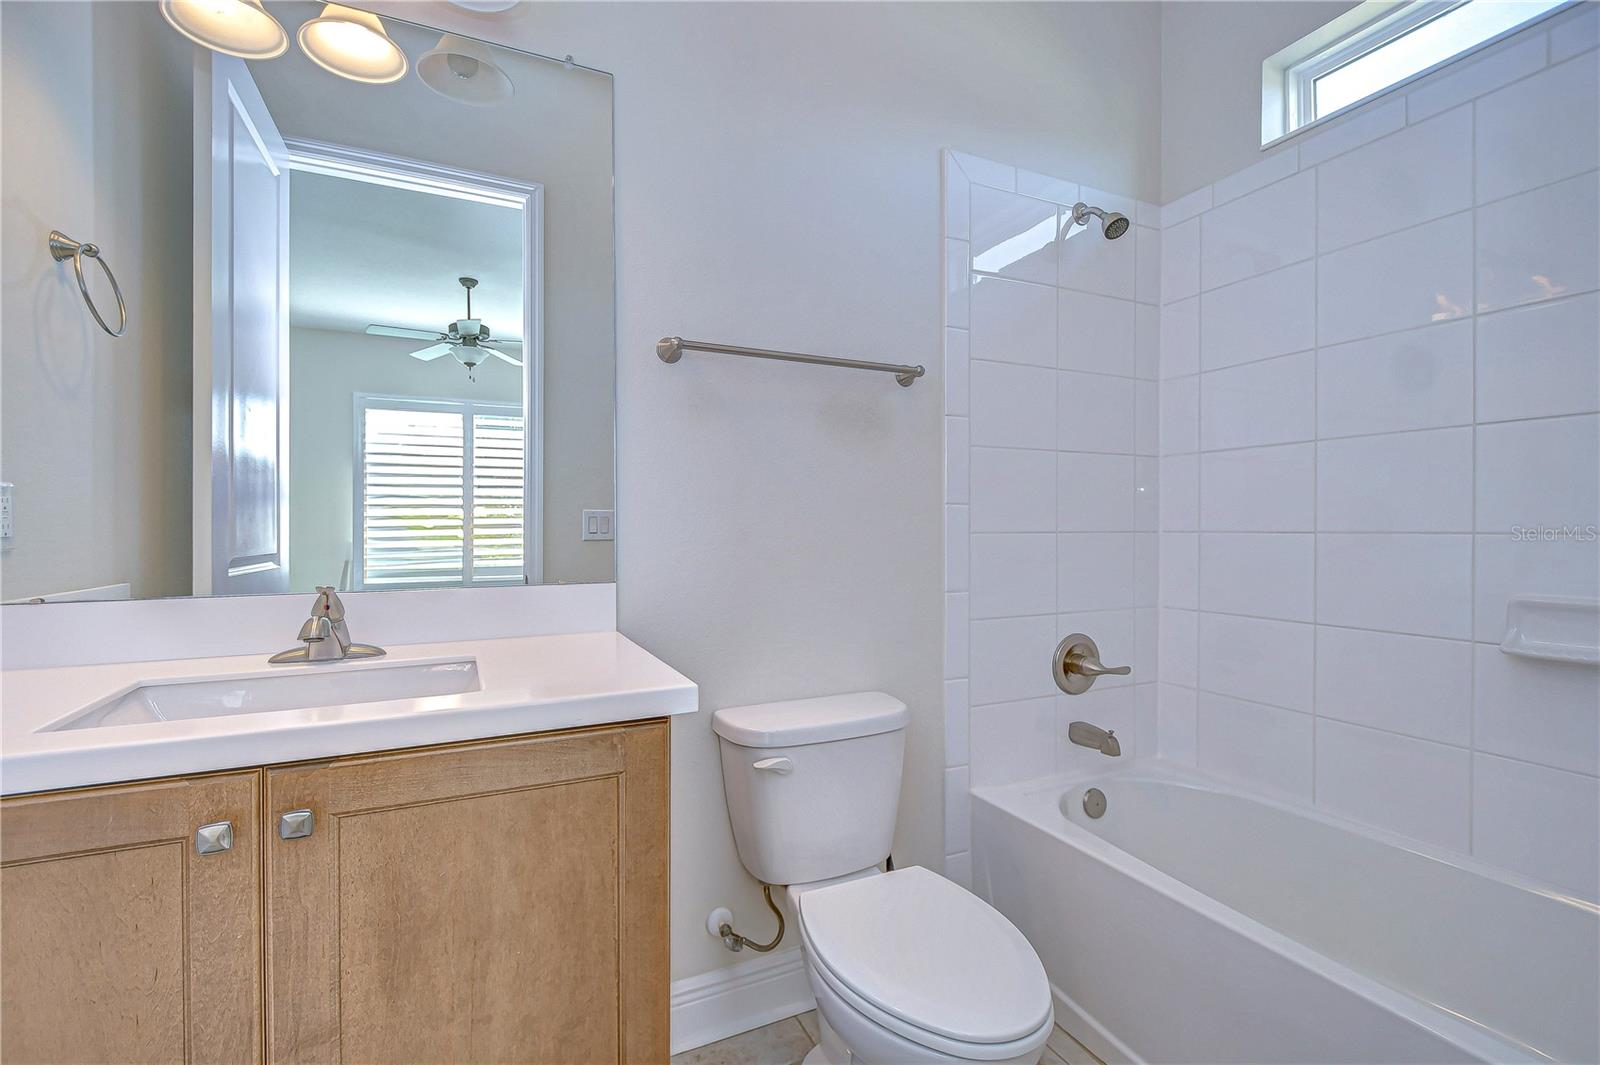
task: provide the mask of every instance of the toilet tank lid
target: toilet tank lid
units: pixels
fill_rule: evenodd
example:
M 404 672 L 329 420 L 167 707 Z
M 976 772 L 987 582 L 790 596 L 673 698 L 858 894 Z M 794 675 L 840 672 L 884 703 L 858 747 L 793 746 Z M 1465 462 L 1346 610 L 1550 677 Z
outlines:
M 904 729 L 909 712 L 903 702 L 883 692 L 873 691 L 725 708 L 713 714 L 712 726 L 717 735 L 740 746 L 759 748 L 798 746 L 867 736 Z

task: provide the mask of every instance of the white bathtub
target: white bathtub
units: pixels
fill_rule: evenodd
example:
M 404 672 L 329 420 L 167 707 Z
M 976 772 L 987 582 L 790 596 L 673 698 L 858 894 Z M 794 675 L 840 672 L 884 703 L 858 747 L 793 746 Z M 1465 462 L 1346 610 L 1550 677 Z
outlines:
M 1105 1060 L 1198 1063 L 1375 1063 L 1600 1060 L 1600 907 L 1443 852 L 1301 808 L 1242 795 L 1189 769 L 1156 761 L 973 793 L 974 887 L 1020 927 L 1037 949 L 1055 987 L 1058 1020 Z M 1108 810 L 1098 821 L 1085 815 L 1081 797 L 1090 786 L 1104 791 Z

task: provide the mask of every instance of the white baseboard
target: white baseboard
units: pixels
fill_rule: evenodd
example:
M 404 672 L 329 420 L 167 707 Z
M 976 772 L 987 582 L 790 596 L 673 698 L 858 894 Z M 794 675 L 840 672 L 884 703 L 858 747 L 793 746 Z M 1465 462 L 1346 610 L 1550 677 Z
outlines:
M 813 1009 L 816 1004 L 805 974 L 799 947 L 767 955 L 759 955 L 732 965 L 671 983 L 671 1054 L 677 1054 Z

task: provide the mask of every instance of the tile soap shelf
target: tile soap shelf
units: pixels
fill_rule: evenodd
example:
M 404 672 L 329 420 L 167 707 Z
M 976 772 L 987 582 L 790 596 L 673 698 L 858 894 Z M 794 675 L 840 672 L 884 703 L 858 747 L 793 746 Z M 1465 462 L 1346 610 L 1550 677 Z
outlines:
M 1507 604 L 1506 633 L 1500 645 L 1502 652 L 1520 657 L 1591 665 L 1600 664 L 1600 599 L 1565 597 L 1521 596 L 1512 598 Z

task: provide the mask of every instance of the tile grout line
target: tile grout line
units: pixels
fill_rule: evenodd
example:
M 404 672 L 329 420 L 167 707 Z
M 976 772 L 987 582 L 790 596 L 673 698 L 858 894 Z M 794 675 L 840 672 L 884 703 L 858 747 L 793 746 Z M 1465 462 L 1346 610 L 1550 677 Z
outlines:
M 1247 366 L 1310 352 L 1319 354 L 1359 344 L 1364 344 L 1454 324 L 1465 324 L 1476 318 L 1503 316 L 1516 312 L 1561 305 L 1594 296 L 1600 287 L 1568 291 L 1546 298 L 1539 298 L 1487 309 L 1472 308 L 1455 317 L 1412 324 L 1307 347 L 1253 357 L 1208 368 L 1200 367 L 1194 372 L 1164 376 L 1159 380 L 1175 380 Z M 1198 298 L 1190 295 L 1165 306 L 1172 306 Z M 1600 172 L 1590 171 L 1580 177 Z M 1300 265 L 1311 261 L 1302 259 Z M 1198 321 L 1200 307 L 1195 314 Z M 1126 376 L 1104 374 L 1102 376 Z M 1014 365 L 1037 365 L 1017 363 Z M 1087 373 L 1095 371 L 1077 371 Z
M 1198 694 L 1201 681 L 1199 617 L 1203 584 L 1203 563 L 1198 530 L 1204 505 L 1204 478 L 1198 451 L 1195 461 L 1194 518 L 1196 529 L 1192 559 L 1195 576 L 1195 600 L 1196 604 L 1194 662 L 1193 674 L 1196 692 L 1192 763 L 1199 768 L 1202 735 Z M 1198 376 L 1205 350 L 1205 317 L 1203 313 L 1201 266 L 1204 260 L 1205 238 L 1204 216 L 1215 207 L 1214 184 L 1207 208 L 1196 214 L 1196 260 L 1195 264 L 1196 306 L 1196 362 L 1197 372 L 1196 395 L 1196 444 L 1197 450 L 1204 439 L 1204 379 Z
M 968 577 L 967 583 L 969 595 L 967 617 L 965 621 L 967 653 L 966 682 L 966 755 L 968 799 L 969 805 L 972 780 L 972 731 L 971 727 L 972 687 L 972 613 L 971 606 L 973 586 L 971 509 L 964 544 Z M 968 413 L 972 413 L 972 393 L 971 340 L 969 331 L 967 378 Z M 973 184 L 969 181 L 965 207 L 967 215 L 966 226 L 970 238 L 973 226 L 972 194 Z M 969 471 L 969 507 L 972 499 L 970 481 L 973 451 L 972 439 L 969 432 L 966 461 Z M 970 255 L 966 264 L 969 299 L 972 287 Z M 964 842 L 969 852 L 971 847 L 971 831 L 969 822 L 968 837 Z M 972 325 L 969 306 L 969 330 Z
M 1312 717 L 1310 783 L 1312 807 L 1319 806 L 1318 781 L 1318 746 L 1319 732 L 1317 688 L 1318 676 L 1317 632 L 1318 606 L 1318 573 L 1320 561 L 1320 538 L 1314 535 L 1312 542 L 1312 593 L 1311 612 L 1312 620 L 1311 705 Z M 1320 165 L 1310 167 L 1312 178 L 1312 335 L 1314 345 L 1320 351 L 1320 266 L 1322 255 L 1320 236 L 1320 197 L 1323 172 Z M 1312 526 L 1320 533 L 1320 443 L 1312 444 Z M 1314 354 L 1312 358 L 1312 439 L 1320 441 L 1319 358 Z
M 1396 629 L 1377 628 L 1372 626 L 1294 618 L 1203 608 L 1173 606 L 1162 608 L 1180 613 L 1207 614 L 1221 617 L 1297 626 L 1314 626 L 1327 629 L 1450 643 L 1475 645 L 1483 647 L 1499 647 L 1498 641 L 1476 639 L 1470 636 L 1455 636 Z M 999 620 L 1017 620 L 1048 615 L 1017 615 L 983 619 L 988 621 Z M 1112 608 L 1101 612 L 1126 612 L 1127 608 Z
M 1598 409 L 1471 422 L 1454 422 L 1447 424 L 1369 433 L 1341 434 L 1322 438 L 1302 437 L 1278 441 L 1213 448 L 1203 448 L 1198 451 L 1182 451 L 1162 454 L 1156 457 L 1171 458 L 1198 455 L 1234 454 L 1249 451 L 1258 451 L 1316 444 L 1320 442 L 1338 442 L 1463 429 L 1471 429 L 1477 426 L 1507 426 L 1520 424 L 1591 418 L 1600 413 Z M 1008 445 L 979 445 L 984 448 L 996 450 L 1045 451 L 1041 448 L 1031 448 Z M 1115 455 L 1127 456 L 1130 452 L 1101 452 L 1079 451 L 1080 454 Z
M 1326 715 L 1315 715 L 1322 719 L 1343 727 L 1368 731 L 1449 749 L 1473 756 L 1480 754 L 1486 757 L 1590 780 L 1600 780 L 1600 776 L 1586 771 L 1539 761 L 1523 756 L 1490 751 L 1478 752 L 1466 745 L 1374 724 Z M 1310 718 L 1314 716 L 1313 711 L 1303 710 L 1207 688 L 1193 688 L 1187 690 L 1216 696 L 1251 706 Z
M 1061 591 L 1061 526 L 1062 459 L 1060 449 L 1062 427 L 1060 362 L 1062 341 L 1062 326 L 1060 310 L 1060 260 L 1064 242 L 1062 234 L 1063 210 L 1058 206 L 1055 218 L 1055 238 L 1052 249 L 1057 288 L 1051 306 L 1054 317 L 1054 334 L 1057 371 L 1052 380 L 1052 400 L 1053 406 L 1052 433 L 1056 449 L 1054 464 L 1055 478 L 1050 486 L 1052 539 L 1051 562 L 1052 585 L 1050 600 L 1055 606 L 1057 617 L 1062 612 Z M 1051 766 L 1053 772 L 1060 769 L 1057 736 L 1060 726 L 1060 704 L 1052 698 L 1050 719 L 1051 727 Z M 1059 622 L 1055 622 L 1051 637 L 1059 637 Z
M 1477 564 L 1477 497 L 1479 429 L 1477 425 L 1478 391 L 1478 327 L 1477 314 L 1479 307 L 1478 278 L 1478 209 L 1472 213 L 1471 232 L 1472 252 L 1471 275 L 1471 360 L 1470 364 L 1473 425 L 1471 431 L 1471 517 L 1474 533 L 1470 542 L 1468 583 L 1469 597 L 1469 632 L 1475 641 L 1477 634 L 1476 570 Z M 1466 853 L 1471 854 L 1475 852 L 1476 726 L 1478 693 L 1476 689 L 1477 653 L 1474 645 L 1469 668 L 1468 745 L 1466 823 Z M 1469 132 L 1471 171 L 1469 182 L 1474 205 L 1478 198 L 1478 103 L 1475 97 L 1468 105 L 1471 121 Z M 1547 31 L 1543 34 L 1545 55 L 1540 71 L 1549 67 L 1549 36 Z
M 1132 565 L 1130 569 L 1129 599 L 1134 604 L 1132 661 L 1137 662 L 1141 669 L 1146 668 L 1139 652 L 1139 617 L 1140 555 L 1137 511 L 1130 512 L 1130 523 L 1135 529 L 1130 535 L 1132 540 Z M 1139 695 L 1135 689 L 1132 696 L 1133 728 L 1135 744 L 1133 754 L 1136 759 L 1142 755 L 1139 742 L 1144 731 L 1139 726 Z M 1140 252 L 1139 235 L 1136 229 L 1131 235 L 1135 239 L 1134 254 L 1135 294 L 1137 297 L 1139 282 L 1145 273 Z M 1140 408 L 1136 383 L 1134 409 L 1134 450 L 1138 452 L 1140 440 Z M 1138 460 L 1136 456 L 1133 463 L 1131 483 L 1128 487 L 1132 501 L 1136 508 L 1138 483 Z M 1133 365 L 1136 375 L 1139 368 L 1138 327 L 1135 319 Z M 1158 308 L 1160 301 L 1160 252 L 1158 247 L 1155 264 L 1157 292 L 1156 297 Z M 1146 416 L 1159 417 L 1160 402 L 1158 391 L 1155 414 Z M 1155 239 L 1164 244 L 1158 229 Z M 1062 480 L 1058 477 L 1058 493 Z M 1159 451 L 1159 434 L 1156 445 Z M 1058 627 L 1057 637 L 1062 636 Z M 1058 512 L 1058 528 L 1061 523 Z M 1149 254 L 1147 247 L 1144 254 Z

